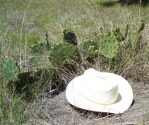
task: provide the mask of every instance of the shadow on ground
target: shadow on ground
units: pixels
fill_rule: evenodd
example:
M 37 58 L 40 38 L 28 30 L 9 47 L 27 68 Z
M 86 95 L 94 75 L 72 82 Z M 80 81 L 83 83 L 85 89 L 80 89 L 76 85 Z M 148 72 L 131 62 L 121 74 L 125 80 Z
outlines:
M 78 113 L 82 116 L 86 118 L 89 118 L 90 116 L 90 119 L 97 117 L 95 118 L 103 118 L 104 117 L 109 118 L 115 115 L 112 113 L 107 113 L 99 112 L 95 112 L 87 110 L 84 110 L 76 107 L 70 104 L 71 107 Z
M 48 97 L 53 97 L 59 94 L 63 91 L 65 90 L 66 86 L 65 82 L 56 72 L 52 72 L 49 70 L 44 69 L 34 72 L 24 72 L 19 74 L 19 80 L 15 82 L 10 81 L 8 84 L 8 89 L 18 94 L 21 94 L 23 99 L 25 99 L 27 101 L 33 101 L 36 97 L 41 91 L 45 91 L 43 92 L 46 93 Z
M 30 121 L 29 122 L 31 125 L 34 121 L 34 124 L 39 125 L 41 125 L 40 124 L 42 120 L 43 125 L 50 124 L 52 125 L 55 124 L 63 125 L 61 124 L 68 125 L 123 125 L 134 125 L 143 124 L 147 125 L 149 122 L 149 89 L 149 84 L 145 84 L 136 82 L 132 83 L 131 84 L 133 89 L 134 97 L 134 101 L 130 108 L 124 113 L 119 115 L 103 113 L 92 112 L 79 109 L 69 104 L 67 100 L 64 92 L 58 93 L 60 94 L 51 98 L 41 98 L 37 99 L 35 103 L 34 102 L 31 108 L 32 108 L 32 112 L 35 116 L 36 113 L 36 118 L 32 117 Z M 36 110 L 40 108 L 42 110 L 38 111 L 40 110 Z M 43 114 L 42 116 L 38 114 Z

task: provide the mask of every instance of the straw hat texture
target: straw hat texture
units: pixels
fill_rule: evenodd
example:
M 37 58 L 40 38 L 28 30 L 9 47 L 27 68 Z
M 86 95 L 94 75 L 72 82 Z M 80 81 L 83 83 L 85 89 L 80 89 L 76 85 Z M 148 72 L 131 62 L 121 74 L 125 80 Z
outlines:
M 74 78 L 68 85 L 66 89 L 66 97 L 68 101 L 70 104 L 75 106 L 76 107 L 86 110 L 98 112 L 103 112 L 119 114 L 124 112 L 129 108 L 132 103 L 133 99 L 133 92 L 131 87 L 127 80 L 126 80 L 122 77 L 116 74 L 107 72 L 100 72 L 91 68 L 89 68 L 81 75 Z

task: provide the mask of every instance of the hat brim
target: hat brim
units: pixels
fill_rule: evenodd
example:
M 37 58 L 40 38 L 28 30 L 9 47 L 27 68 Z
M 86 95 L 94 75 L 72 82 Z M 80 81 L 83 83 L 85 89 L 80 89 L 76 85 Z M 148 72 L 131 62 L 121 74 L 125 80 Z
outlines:
M 89 100 L 83 96 L 80 89 L 80 87 L 83 83 L 85 88 L 85 84 L 83 79 L 81 75 L 73 79 L 68 85 L 66 89 L 66 97 L 70 104 L 74 105 L 76 107 L 87 110 L 92 111 L 99 112 L 103 112 L 119 114 L 124 112 L 129 108 L 132 103 L 133 99 L 133 94 L 132 89 L 130 85 L 127 80 L 126 80 L 122 77 L 118 75 L 112 73 L 102 72 L 105 76 L 106 75 L 111 78 L 119 82 L 118 83 L 119 94 L 118 98 L 116 102 L 110 105 L 105 105 L 96 103 Z

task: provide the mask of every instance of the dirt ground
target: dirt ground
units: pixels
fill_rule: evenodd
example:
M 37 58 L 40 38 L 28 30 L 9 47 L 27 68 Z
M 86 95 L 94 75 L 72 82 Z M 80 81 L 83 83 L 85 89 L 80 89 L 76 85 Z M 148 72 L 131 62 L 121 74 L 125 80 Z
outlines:
M 36 100 L 32 106 L 32 111 L 33 117 L 28 121 L 27 125 L 77 125 L 148 125 L 149 123 L 149 84 L 145 84 L 137 82 L 133 82 L 129 83 L 131 84 L 133 90 L 134 96 L 134 101 L 131 107 L 124 113 L 120 115 L 97 113 L 82 110 L 74 107 L 69 104 L 65 96 L 65 91 L 61 92 L 60 94 L 55 96 L 51 98 L 47 97 L 43 97 Z

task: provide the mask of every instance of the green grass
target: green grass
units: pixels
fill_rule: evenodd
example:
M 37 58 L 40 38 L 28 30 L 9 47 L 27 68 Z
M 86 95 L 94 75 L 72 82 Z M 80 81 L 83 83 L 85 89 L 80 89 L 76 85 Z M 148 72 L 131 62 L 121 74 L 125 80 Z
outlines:
M 134 42 L 134 46 L 136 45 L 135 41 L 136 37 L 133 36 L 138 29 L 142 20 L 145 20 L 145 24 L 148 25 L 149 21 L 148 10 L 149 10 L 149 6 L 131 5 L 128 6 L 119 4 L 113 0 L 92 0 L 33 0 L 0 0 L 0 61 L 5 56 L 10 56 L 14 58 L 17 62 L 19 64 L 24 61 L 29 61 L 29 68 L 32 72 L 38 69 L 54 69 L 57 67 L 52 67 L 50 60 L 48 58 L 50 50 L 45 50 L 44 53 L 36 55 L 30 53 L 30 48 L 34 45 L 47 42 L 46 37 L 46 33 L 48 33 L 48 40 L 51 46 L 62 41 L 63 39 L 63 30 L 68 29 L 72 29 L 75 33 L 77 37 L 78 41 L 78 46 L 84 41 L 88 39 L 95 39 L 96 35 L 104 33 L 112 32 L 116 27 L 120 28 L 123 34 L 124 34 L 127 22 L 130 26 L 129 35 L 129 40 Z M 135 51 L 136 51 L 135 47 L 132 48 L 126 47 L 127 49 L 122 48 L 117 57 L 112 60 L 108 60 L 100 56 L 95 62 L 88 65 L 88 61 L 82 58 L 83 61 L 82 64 L 89 66 L 106 71 L 114 72 L 121 75 L 125 77 L 129 77 L 133 79 L 138 79 L 143 81 L 147 80 L 148 69 L 144 67 L 148 67 L 148 59 L 146 55 L 148 54 L 148 46 L 144 46 L 136 55 Z M 30 116 L 30 112 L 29 108 L 30 104 L 22 99 L 22 96 L 10 93 L 7 87 L 8 82 L 2 72 L 0 72 L 0 81 L 1 85 L 0 92 L 0 124 L 15 125 L 19 125 L 27 122 Z M 34 93 L 34 88 L 38 95 L 39 90 L 41 84 L 50 82 L 44 72 L 40 73 L 38 81 L 36 81 L 31 88 Z M 146 27 L 143 32 L 142 39 L 139 45 L 142 45 L 148 41 L 148 31 Z M 38 82 L 39 87 L 32 87 L 37 85 Z M 22 68 L 22 73 L 25 69 Z

